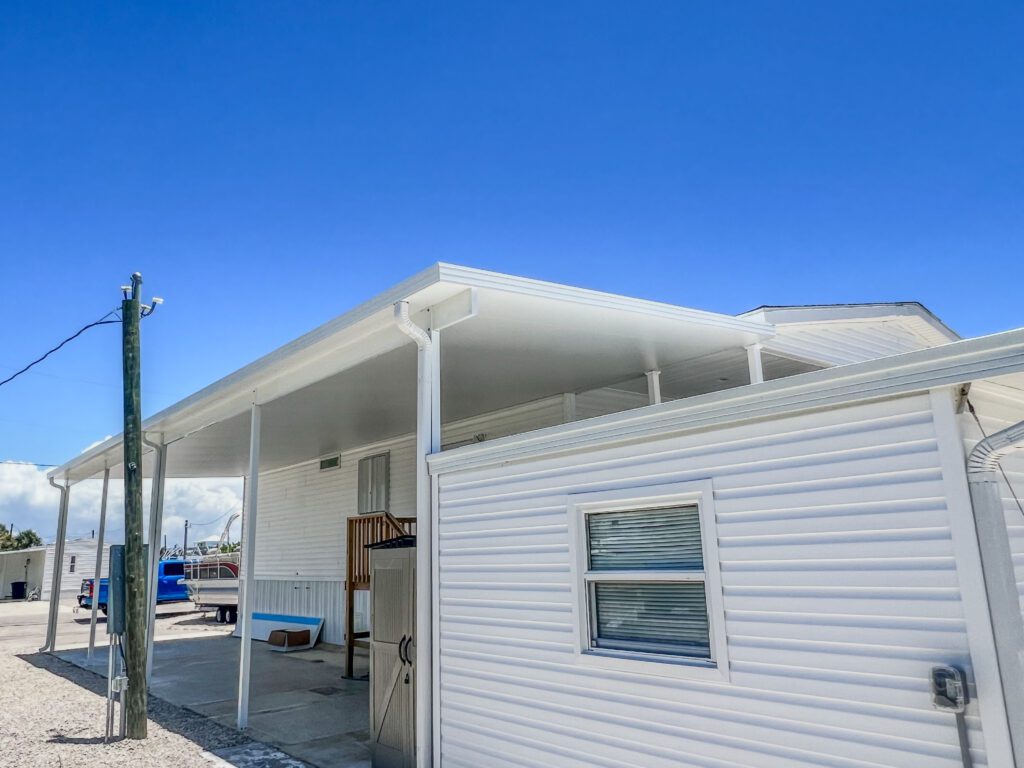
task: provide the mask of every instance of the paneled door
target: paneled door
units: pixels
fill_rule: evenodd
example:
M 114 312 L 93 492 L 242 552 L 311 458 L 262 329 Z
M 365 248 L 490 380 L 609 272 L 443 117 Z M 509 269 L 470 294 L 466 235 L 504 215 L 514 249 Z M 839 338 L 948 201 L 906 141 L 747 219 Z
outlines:
M 415 645 L 414 638 L 415 616 L 415 547 L 370 549 L 371 626 L 370 639 L 370 712 L 372 765 L 376 768 L 412 768 L 415 763 Z

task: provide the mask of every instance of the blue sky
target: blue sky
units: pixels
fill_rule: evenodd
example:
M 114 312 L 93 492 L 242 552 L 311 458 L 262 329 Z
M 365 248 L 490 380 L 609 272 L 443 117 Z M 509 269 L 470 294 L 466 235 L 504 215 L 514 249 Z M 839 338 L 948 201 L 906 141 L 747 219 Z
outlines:
M 114 307 L 128 273 L 143 271 L 146 292 L 168 302 L 144 326 L 144 408 L 150 414 L 435 261 L 449 261 L 726 312 L 739 312 L 758 305 L 919 299 L 965 336 L 1024 326 L 1019 297 L 1024 266 L 1024 6 L 1019 3 L 333 3 L 183 2 L 120 5 L 7 3 L 0 26 L 0 373 L 11 372 L 77 328 Z M 120 427 L 120 369 L 117 325 L 95 329 L 17 383 L 0 388 L 0 459 L 58 463 Z M 18 509 L 0 499 L 0 518 Z

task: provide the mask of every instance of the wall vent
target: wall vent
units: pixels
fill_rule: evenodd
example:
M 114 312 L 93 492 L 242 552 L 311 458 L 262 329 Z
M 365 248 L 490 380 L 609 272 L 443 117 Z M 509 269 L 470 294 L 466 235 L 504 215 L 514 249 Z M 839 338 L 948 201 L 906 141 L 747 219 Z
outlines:
M 338 468 L 340 463 L 340 456 L 333 456 L 335 457 L 326 458 L 321 460 L 319 465 L 320 471 L 324 471 Z

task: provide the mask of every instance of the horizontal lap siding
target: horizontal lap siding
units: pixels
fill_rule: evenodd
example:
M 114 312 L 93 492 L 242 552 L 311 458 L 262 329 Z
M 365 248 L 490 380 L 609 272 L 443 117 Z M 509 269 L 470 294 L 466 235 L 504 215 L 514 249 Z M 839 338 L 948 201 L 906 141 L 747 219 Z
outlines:
M 346 532 L 346 519 L 357 514 L 358 462 L 364 456 L 390 451 L 390 511 L 398 517 L 415 516 L 415 436 L 409 435 L 375 443 L 340 454 L 338 468 L 320 471 L 318 459 L 284 469 L 261 474 L 260 479 L 255 566 L 256 580 L 262 584 L 257 604 L 259 610 L 269 610 L 259 599 L 283 612 L 301 613 L 308 604 L 326 619 L 325 640 L 342 643 Z M 481 433 L 489 439 L 557 424 L 563 421 L 563 399 L 557 396 L 446 425 L 443 440 L 452 442 L 470 439 Z M 356 612 L 366 612 L 365 595 L 357 595 Z
M 321 640 L 329 643 L 344 644 L 344 619 L 343 615 L 344 593 L 341 581 L 267 580 L 257 579 L 255 583 L 254 611 L 258 612 L 305 616 L 323 618 L 325 622 Z
M 960 766 L 953 717 L 931 709 L 928 673 L 933 664 L 969 664 L 962 607 L 929 400 L 921 396 L 660 440 L 446 474 L 440 477 L 440 548 L 442 747 L 446 765 L 539 766 L 882 766 Z M 732 682 L 678 680 L 581 666 L 575 653 L 567 510 L 567 494 L 709 478 L 714 484 Z M 986 764 L 976 712 L 967 714 L 977 765 Z

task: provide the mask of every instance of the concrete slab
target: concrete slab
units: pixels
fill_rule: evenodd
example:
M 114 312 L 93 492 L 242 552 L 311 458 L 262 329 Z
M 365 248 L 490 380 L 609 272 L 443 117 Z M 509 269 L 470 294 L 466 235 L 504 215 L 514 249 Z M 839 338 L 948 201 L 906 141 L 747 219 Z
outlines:
M 369 768 L 368 682 L 364 679 L 351 680 L 342 678 L 342 649 L 322 645 L 313 649 L 286 654 L 272 652 L 267 645 L 256 641 L 253 645 L 248 737 L 273 745 L 302 763 L 275 762 L 268 756 L 249 755 L 243 749 L 235 756 L 215 755 L 234 765 L 262 765 L 285 768 L 307 765 L 337 768 Z M 224 634 L 157 641 L 154 647 L 152 694 L 177 706 L 184 707 L 227 726 L 235 727 L 237 707 L 236 697 L 240 641 Z M 105 646 L 88 661 L 85 649 L 62 651 L 58 656 L 105 677 L 107 652 Z M 366 676 L 368 663 L 366 651 L 356 651 L 357 676 Z
M 265 744 L 254 742 L 240 746 L 231 747 L 203 754 L 204 758 L 214 765 L 228 768 L 308 768 L 309 764 L 286 754 Z

